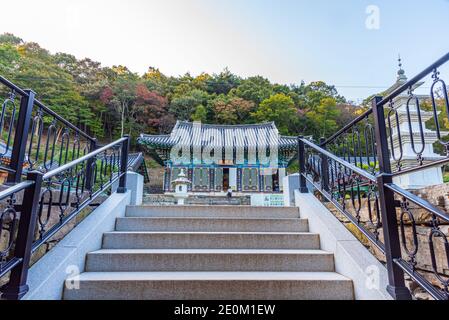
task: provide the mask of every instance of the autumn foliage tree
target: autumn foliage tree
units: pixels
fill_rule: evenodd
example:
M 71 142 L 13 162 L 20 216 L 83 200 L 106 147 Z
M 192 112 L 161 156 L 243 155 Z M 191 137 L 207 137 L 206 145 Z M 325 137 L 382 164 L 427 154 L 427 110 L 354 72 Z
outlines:
M 255 105 L 252 101 L 248 101 L 238 97 L 231 97 L 221 96 L 213 101 L 212 105 L 215 116 L 216 123 L 230 124 L 228 125 L 247 123 L 251 121 L 250 113 L 255 110 Z
M 151 91 L 142 83 L 136 86 L 136 101 L 135 103 L 136 113 L 135 117 L 138 124 L 149 133 L 161 133 L 166 125 L 163 121 L 167 121 L 166 117 L 168 114 L 168 102 L 167 98 L 162 96 L 155 91 Z
M 258 75 L 245 78 L 239 77 L 226 68 L 222 72 L 211 74 L 205 72 L 195 76 L 188 73 L 176 77 L 163 74 L 157 67 L 151 67 L 142 75 L 133 72 L 123 65 L 108 67 L 102 66 L 99 62 L 86 58 L 79 59 L 68 53 L 51 53 L 34 42 L 25 42 L 13 34 L 2 34 L 0 38 L 0 74 L 24 88 L 31 88 L 36 92 L 39 99 L 62 116 L 92 135 L 106 142 L 125 134 L 135 137 L 142 133 L 169 133 L 177 120 L 196 121 L 219 124 L 243 124 L 274 121 L 282 134 L 295 135 L 312 135 L 316 138 L 330 135 L 360 111 L 337 92 L 336 88 L 321 81 L 288 85 L 272 83 L 266 78 Z M 0 92 L 4 97 L 8 92 L 0 88 Z

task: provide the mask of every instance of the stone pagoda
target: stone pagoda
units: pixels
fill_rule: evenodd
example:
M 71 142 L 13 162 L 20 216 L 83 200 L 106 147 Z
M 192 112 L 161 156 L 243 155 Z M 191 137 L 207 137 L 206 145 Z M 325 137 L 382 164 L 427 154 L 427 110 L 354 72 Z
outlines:
M 393 112 L 390 116 L 393 142 L 393 153 L 390 147 L 392 171 L 399 171 L 399 167 L 403 170 L 420 165 L 420 163 L 426 163 L 445 158 L 434 152 L 433 144 L 439 140 L 435 131 L 426 128 L 426 122 L 433 118 L 433 112 L 425 111 L 421 108 L 421 114 L 422 130 L 424 134 L 425 147 L 423 148 L 419 119 L 415 100 L 411 101 L 409 106 L 411 123 L 415 148 L 413 149 L 407 113 L 407 102 L 411 96 L 405 91 L 393 100 L 393 107 L 397 109 L 401 136 L 401 144 L 400 146 L 396 118 Z M 428 186 L 442 184 L 443 182 L 442 167 L 433 167 L 412 173 L 399 176 L 394 178 L 394 183 L 405 189 L 413 190 L 423 188 Z M 401 58 L 399 58 L 399 69 L 396 83 L 386 91 L 387 95 L 408 81 L 402 66 Z M 417 99 L 421 102 L 430 99 L 430 95 L 422 95 L 416 94 Z M 420 82 L 415 85 L 414 90 L 420 87 L 425 82 Z M 398 162 L 401 152 L 400 148 L 402 144 L 402 159 Z M 447 136 L 449 132 L 441 132 L 441 136 Z

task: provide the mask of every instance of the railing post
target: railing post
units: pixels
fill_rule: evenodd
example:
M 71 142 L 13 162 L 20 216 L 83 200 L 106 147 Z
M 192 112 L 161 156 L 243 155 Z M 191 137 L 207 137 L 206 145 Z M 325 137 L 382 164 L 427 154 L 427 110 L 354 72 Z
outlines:
M 305 151 L 304 142 L 302 141 L 303 137 L 299 135 L 298 140 L 298 150 L 299 170 L 299 188 L 301 193 L 308 193 L 307 185 L 305 176 L 303 175 L 307 172 L 305 172 Z
M 15 171 L 8 174 L 7 183 L 17 183 L 21 181 L 21 178 L 27 143 L 32 111 L 33 110 L 35 93 L 31 90 L 23 90 L 29 95 L 25 96 L 21 96 L 20 107 L 17 122 L 14 139 L 11 157 L 10 168 Z
M 378 188 L 385 248 L 385 252 L 389 283 L 387 290 L 395 300 L 407 300 L 411 299 L 411 295 L 409 289 L 405 286 L 404 273 L 402 269 L 395 263 L 395 259 L 401 258 L 401 249 L 397 221 L 397 217 L 393 191 L 392 191 L 384 185 L 392 182 L 392 176 L 390 160 L 390 155 L 388 145 L 388 140 L 385 119 L 384 109 L 383 105 L 378 105 L 382 98 L 376 96 L 372 101 L 372 105 L 374 118 L 378 160 L 380 173 L 377 179 Z
M 321 177 L 322 189 L 325 191 L 329 191 L 329 173 L 328 158 L 324 154 L 320 154 L 321 162 Z M 324 143 L 326 140 L 325 138 L 321 138 L 320 141 L 320 146 L 324 149 L 326 150 L 326 145 L 325 147 Z
M 125 193 L 127 189 L 126 188 L 126 180 L 128 165 L 128 157 L 130 140 L 129 136 L 123 136 L 127 138 L 122 144 L 121 157 L 121 166 L 120 173 L 122 174 L 119 181 L 119 186 L 117 190 L 117 193 Z
M 94 169 L 93 171 L 93 166 L 95 159 L 95 157 L 89 159 L 86 164 L 86 190 L 92 191 L 91 190 L 92 188 L 94 183 L 93 180 L 93 175 Z M 96 148 L 97 150 L 97 141 L 96 139 L 92 139 L 90 143 L 89 152 L 93 152 Z
M 25 189 L 24 193 L 20 218 L 14 254 L 16 259 L 21 259 L 21 263 L 14 268 L 11 272 L 9 282 L 6 286 L 2 294 L 2 299 L 13 300 L 20 300 L 28 291 L 27 279 L 33 241 L 35 236 L 35 231 L 40 195 L 42 180 L 42 173 L 34 171 L 27 174 L 27 180 L 31 180 L 35 183 L 26 189 Z

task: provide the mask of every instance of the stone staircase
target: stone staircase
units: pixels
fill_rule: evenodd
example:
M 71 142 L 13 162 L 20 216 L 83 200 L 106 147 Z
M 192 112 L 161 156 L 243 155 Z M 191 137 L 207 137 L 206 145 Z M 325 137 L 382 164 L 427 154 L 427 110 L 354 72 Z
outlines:
M 228 300 L 275 299 L 354 299 L 352 281 L 334 271 L 334 259 L 333 254 L 320 250 L 319 235 L 308 232 L 308 221 L 300 218 L 298 208 L 280 208 L 232 206 L 140 206 L 127 208 L 126 216 L 116 220 L 116 231 L 103 234 L 103 249 L 87 254 L 85 272 L 79 275 L 79 289 L 64 289 L 64 299 L 138 299 L 163 300 L 168 299 L 197 300 L 224 299 Z

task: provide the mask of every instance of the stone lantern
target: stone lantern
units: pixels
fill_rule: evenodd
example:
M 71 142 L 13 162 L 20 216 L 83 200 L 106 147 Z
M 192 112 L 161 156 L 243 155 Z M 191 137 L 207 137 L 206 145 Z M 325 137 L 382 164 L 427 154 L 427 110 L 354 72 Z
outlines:
M 191 183 L 191 182 L 187 177 L 184 171 L 184 169 L 182 169 L 177 179 L 172 182 L 174 185 L 175 190 L 175 194 L 174 196 L 177 201 L 178 206 L 179 205 L 184 205 L 185 201 L 188 197 L 188 187 Z

